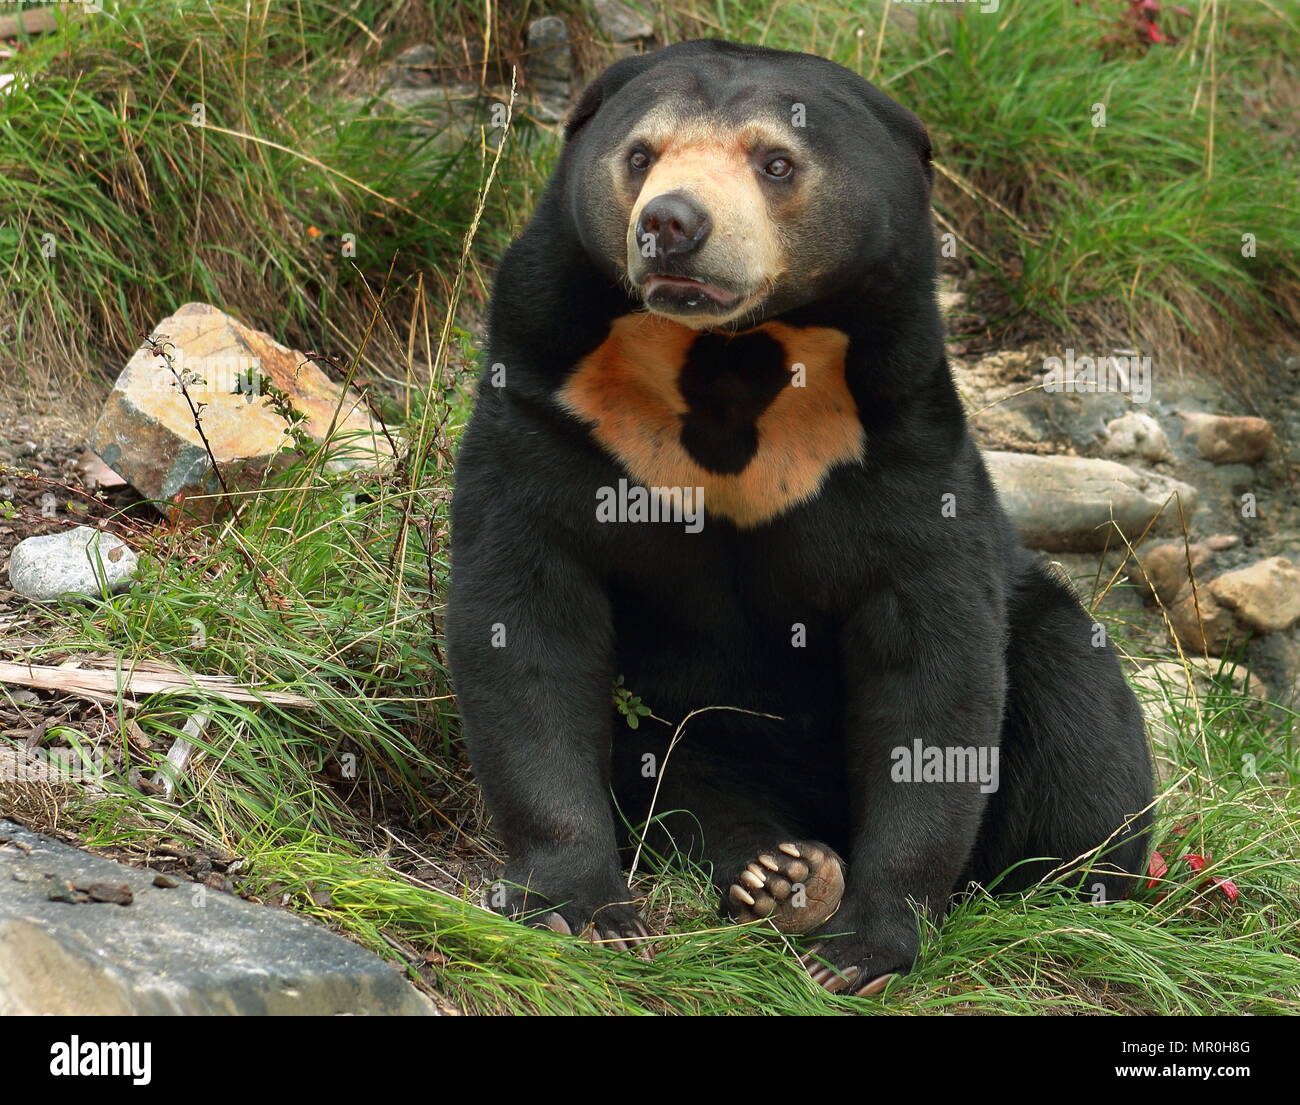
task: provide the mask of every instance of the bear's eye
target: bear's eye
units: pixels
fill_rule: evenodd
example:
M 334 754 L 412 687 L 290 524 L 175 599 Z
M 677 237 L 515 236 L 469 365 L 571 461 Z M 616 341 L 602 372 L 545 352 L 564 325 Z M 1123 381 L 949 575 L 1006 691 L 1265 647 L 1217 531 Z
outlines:
M 773 179 L 784 179 L 789 177 L 794 169 L 793 161 L 786 157 L 775 157 L 768 161 L 763 168 L 764 174 Z
M 629 166 L 633 171 L 640 172 L 644 172 L 649 166 L 651 162 L 651 157 L 646 151 L 638 149 L 632 152 L 628 159 Z

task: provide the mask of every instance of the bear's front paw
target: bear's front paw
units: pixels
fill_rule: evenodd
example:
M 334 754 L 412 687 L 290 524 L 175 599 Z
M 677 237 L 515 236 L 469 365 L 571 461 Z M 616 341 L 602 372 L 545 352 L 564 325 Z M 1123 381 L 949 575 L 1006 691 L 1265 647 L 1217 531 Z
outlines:
M 920 948 L 913 919 L 890 925 L 856 920 L 852 911 L 842 910 L 816 933 L 817 941 L 801 958 L 802 964 L 816 983 L 832 993 L 844 993 L 854 996 L 869 996 L 881 992 L 894 977 L 906 974 L 911 970 Z
M 810 932 L 825 923 L 838 909 L 844 888 L 844 866 L 839 856 L 826 845 L 800 841 L 782 843 L 765 852 L 760 852 L 736 874 L 724 897 L 724 909 L 734 918 L 741 921 L 767 918 L 780 932 L 794 934 Z
M 583 880 L 539 876 L 535 870 L 522 871 L 513 863 L 504 877 L 488 888 L 487 903 L 490 908 L 529 926 L 547 928 L 566 935 L 575 935 L 592 943 L 622 951 L 632 951 L 648 961 L 652 958 L 650 934 L 633 901 L 629 889 L 617 879 Z

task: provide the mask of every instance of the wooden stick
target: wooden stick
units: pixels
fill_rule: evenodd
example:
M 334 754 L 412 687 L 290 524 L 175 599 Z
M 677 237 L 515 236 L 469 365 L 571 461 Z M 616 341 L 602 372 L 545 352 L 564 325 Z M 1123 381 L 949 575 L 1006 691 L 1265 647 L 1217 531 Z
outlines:
M 136 697 L 152 694 L 200 694 L 239 702 L 266 703 L 296 708 L 310 708 L 314 702 L 305 696 L 284 692 L 258 690 L 227 677 L 180 672 L 124 671 L 58 667 L 0 661 L 0 682 L 46 690 L 61 691 L 93 699 L 115 701 L 119 693 Z

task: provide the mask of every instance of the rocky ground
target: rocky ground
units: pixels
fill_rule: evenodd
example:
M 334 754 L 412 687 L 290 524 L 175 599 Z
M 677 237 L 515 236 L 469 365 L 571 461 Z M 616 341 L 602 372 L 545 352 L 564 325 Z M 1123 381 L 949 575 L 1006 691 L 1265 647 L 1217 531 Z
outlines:
M 1274 387 L 1265 419 L 1247 412 L 1242 400 L 1204 368 L 1174 368 L 1152 361 L 1123 391 L 1126 363 L 1116 375 L 1121 391 L 1056 391 L 1043 383 L 1067 344 L 963 355 L 959 341 L 951 364 L 977 439 L 996 458 L 1017 454 L 1017 462 L 995 461 L 990 467 L 1029 544 L 1063 565 L 1089 600 L 1097 593 L 1101 609 L 1132 614 L 1139 603 L 1146 616 L 1126 617 L 1125 623 L 1153 655 L 1179 644 L 1187 653 L 1240 659 L 1273 700 L 1288 704 L 1300 693 L 1300 472 L 1296 443 L 1300 438 L 1300 354 L 1278 359 L 1269 368 Z M 1183 488 L 1148 534 L 1121 520 L 1120 490 L 1146 489 L 1147 501 L 1165 500 L 1176 487 Z M 1092 492 L 1105 496 L 1109 487 L 1116 523 L 1081 541 L 1098 515 Z M 965 296 L 950 285 L 943 293 L 952 321 L 960 325 Z M 1128 356 L 1099 343 L 1079 342 L 1074 357 Z M 1120 582 L 1102 595 L 1094 582 Z M 1107 472 L 1103 464 L 1122 464 L 1128 473 Z

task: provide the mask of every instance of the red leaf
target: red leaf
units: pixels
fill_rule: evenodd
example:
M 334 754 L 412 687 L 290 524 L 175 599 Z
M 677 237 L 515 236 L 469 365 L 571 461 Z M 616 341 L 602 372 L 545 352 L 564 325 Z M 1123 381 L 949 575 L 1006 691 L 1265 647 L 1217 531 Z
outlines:
M 1168 871 L 1168 864 L 1160 852 L 1153 851 L 1148 864 L 1148 888 L 1155 888 Z
M 1218 889 L 1230 905 L 1240 898 L 1240 891 L 1232 879 L 1206 878 L 1199 883 L 1197 890 Z M 1168 863 L 1162 853 L 1153 850 L 1148 863 L 1148 889 L 1154 889 L 1169 873 Z M 1192 874 L 1199 874 L 1210 863 L 1207 857 L 1198 853 L 1187 853 L 1178 858 L 1186 865 Z M 1165 889 L 1158 894 L 1156 901 L 1162 901 L 1169 891 Z M 1182 835 L 1178 832 L 1179 826 L 1175 828 L 1175 835 Z
M 1229 903 L 1235 903 L 1239 897 L 1239 891 L 1234 882 L 1228 879 L 1216 879 L 1212 881 L 1222 892 Z

